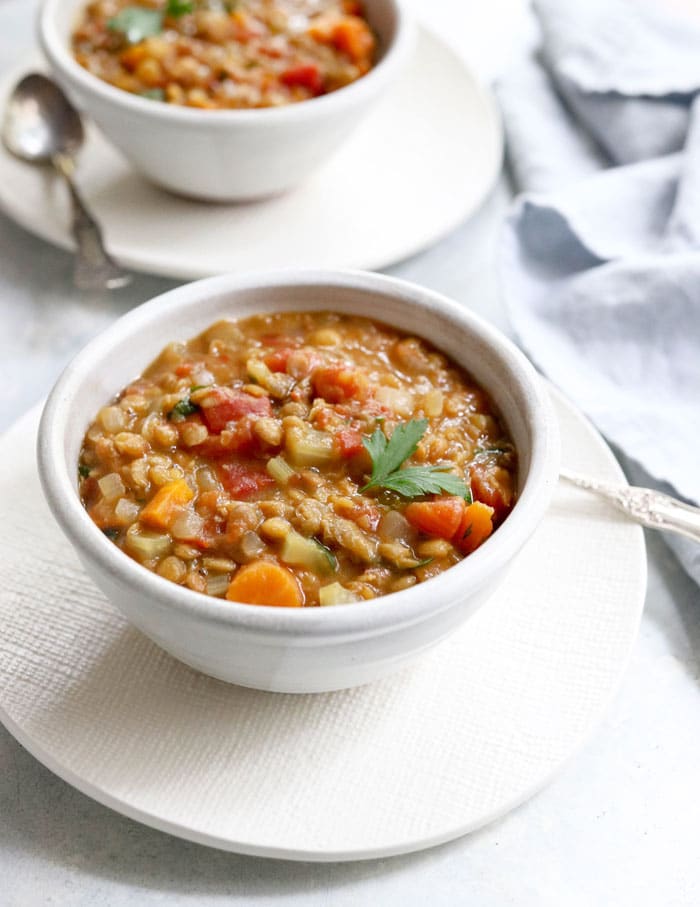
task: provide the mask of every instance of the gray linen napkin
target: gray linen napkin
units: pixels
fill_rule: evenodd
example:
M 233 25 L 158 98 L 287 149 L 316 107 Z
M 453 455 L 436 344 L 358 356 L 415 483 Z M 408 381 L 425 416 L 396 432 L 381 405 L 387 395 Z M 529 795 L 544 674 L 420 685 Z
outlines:
M 700 20 L 683 19 L 648 0 L 534 0 L 543 39 L 538 53 L 510 72 L 499 86 L 513 173 L 524 194 L 517 199 L 505 226 L 501 255 L 502 284 L 513 324 L 521 342 L 541 369 L 589 415 L 603 433 L 625 454 L 632 481 L 655 486 L 696 503 L 700 502 L 700 97 Z M 667 535 L 685 568 L 700 584 L 700 546 Z

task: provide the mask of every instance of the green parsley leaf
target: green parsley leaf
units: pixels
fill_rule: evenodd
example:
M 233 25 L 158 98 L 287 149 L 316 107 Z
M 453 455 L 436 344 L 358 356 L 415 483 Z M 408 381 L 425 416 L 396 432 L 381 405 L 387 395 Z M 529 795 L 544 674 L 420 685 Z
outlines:
M 86 478 L 90 475 L 91 469 L 90 467 L 84 464 L 79 464 L 78 469 L 79 474 L 81 478 Z
M 163 15 L 162 11 L 138 6 L 124 7 L 117 15 L 107 21 L 107 26 L 110 30 L 121 32 L 130 44 L 137 44 L 146 38 L 161 33 L 163 24 Z
M 120 533 L 119 529 L 115 528 L 106 528 L 102 530 L 102 531 L 105 536 L 114 542 L 118 538 Z
M 196 404 L 191 401 L 188 396 L 180 401 L 171 409 L 167 415 L 168 420 L 177 422 L 182 421 L 188 416 L 196 412 L 199 408 Z
M 444 492 L 467 498 L 470 494 L 469 489 L 461 479 L 449 471 L 449 467 L 441 466 L 420 466 L 400 468 L 403 463 L 413 455 L 428 426 L 428 419 L 419 419 L 398 425 L 389 440 L 381 429 L 377 428 L 369 438 L 363 438 L 363 444 L 372 461 L 372 471 L 370 481 L 361 489 L 362 493 L 372 488 L 381 487 L 395 492 L 405 497 L 414 497 L 426 494 L 439 494 Z
M 363 492 L 371 487 L 384 486 L 384 479 L 398 470 L 402 463 L 410 457 L 415 451 L 428 426 L 428 419 L 420 419 L 397 425 L 390 440 L 378 426 L 370 437 L 363 439 L 363 445 L 371 457 L 373 466 L 370 481 L 362 490 Z
M 465 484 L 459 477 L 448 471 L 448 467 L 434 466 L 425 467 L 409 467 L 397 470 L 382 479 L 380 483 L 383 488 L 393 491 L 405 497 L 415 497 L 428 494 L 438 494 L 445 493 L 462 497 L 466 497 L 468 490 Z
M 152 88 L 143 90 L 138 94 L 143 98 L 155 101 L 165 101 L 165 91 L 161 88 Z
M 194 12 L 195 3 L 191 0 L 168 0 L 165 9 L 165 15 L 177 18 L 190 13 Z

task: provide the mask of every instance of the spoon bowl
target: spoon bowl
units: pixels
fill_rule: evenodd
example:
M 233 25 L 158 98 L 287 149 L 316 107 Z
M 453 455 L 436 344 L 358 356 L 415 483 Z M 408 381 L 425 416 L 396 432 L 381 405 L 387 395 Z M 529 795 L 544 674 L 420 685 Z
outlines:
M 76 155 L 84 141 L 84 130 L 80 116 L 57 84 L 42 74 L 33 73 L 24 77 L 16 86 L 9 100 L 3 124 L 2 138 L 9 151 L 17 157 L 33 163 L 47 163 L 57 154 Z

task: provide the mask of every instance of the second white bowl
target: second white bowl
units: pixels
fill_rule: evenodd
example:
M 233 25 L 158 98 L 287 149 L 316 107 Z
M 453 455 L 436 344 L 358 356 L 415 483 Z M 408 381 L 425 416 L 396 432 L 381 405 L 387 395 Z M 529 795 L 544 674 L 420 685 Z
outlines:
M 300 183 L 313 173 L 350 133 L 397 74 L 411 46 L 412 28 L 397 0 L 366 0 L 367 16 L 380 38 L 381 57 L 376 66 L 358 81 L 325 96 L 277 108 L 242 110 L 200 110 L 151 101 L 114 87 L 86 71 L 73 57 L 69 43 L 77 15 L 87 0 L 44 0 L 39 17 L 39 41 L 55 76 L 81 110 L 85 111 L 129 160 L 150 181 L 176 193 L 212 201 L 248 201 L 279 194 Z

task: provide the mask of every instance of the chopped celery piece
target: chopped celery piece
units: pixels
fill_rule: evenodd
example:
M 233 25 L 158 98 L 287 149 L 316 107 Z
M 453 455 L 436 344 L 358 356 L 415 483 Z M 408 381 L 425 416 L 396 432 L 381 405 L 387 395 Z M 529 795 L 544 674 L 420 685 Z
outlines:
M 336 461 L 339 455 L 334 442 L 333 436 L 329 433 L 309 428 L 304 429 L 298 428 L 293 428 L 287 432 L 285 440 L 286 450 L 293 465 L 298 467 L 321 466 L 330 464 Z
M 317 574 L 324 575 L 329 575 L 337 570 L 337 561 L 335 555 L 327 548 L 315 539 L 306 538 L 297 532 L 293 530 L 285 537 L 280 554 L 281 559 L 289 565 L 303 567 Z
M 295 383 L 294 378 L 284 373 L 272 372 L 262 360 L 252 358 L 247 361 L 246 366 L 247 373 L 250 379 L 266 390 L 272 396 L 279 399 L 285 398 L 289 393 Z
M 125 543 L 128 550 L 137 558 L 142 561 L 150 560 L 161 557 L 169 553 L 172 543 L 170 537 L 166 534 L 155 532 L 143 528 L 137 523 L 133 523 L 127 531 Z
M 267 472 L 279 485 L 286 486 L 291 478 L 295 473 L 294 469 L 280 456 L 269 459 L 266 465 Z
M 319 591 L 319 600 L 321 606 L 327 606 L 352 603 L 359 601 L 360 597 L 337 582 L 321 587 Z

